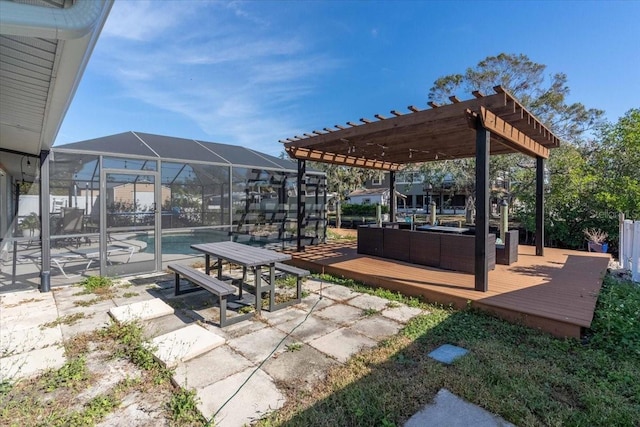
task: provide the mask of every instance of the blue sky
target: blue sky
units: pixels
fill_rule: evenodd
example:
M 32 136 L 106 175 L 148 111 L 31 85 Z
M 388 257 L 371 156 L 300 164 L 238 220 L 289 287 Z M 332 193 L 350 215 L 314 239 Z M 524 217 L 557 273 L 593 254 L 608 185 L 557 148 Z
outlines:
M 425 109 L 429 89 L 437 77 L 462 72 L 485 57 L 502 52 L 527 55 L 534 61 L 547 65 L 547 74 L 566 72 L 571 90 L 570 102 L 582 102 L 588 107 L 604 109 L 608 119 L 614 121 L 630 109 L 640 105 L 640 1 L 502 1 L 492 2 L 470 1 L 276 1 L 233 2 L 116 0 L 57 138 L 57 145 L 114 134 L 130 130 L 241 145 L 274 155 L 283 151 L 279 139 L 379 114 L 386 115 L 393 108 L 404 112 L 409 104 Z M 471 94 L 460 94 L 460 99 L 469 99 Z

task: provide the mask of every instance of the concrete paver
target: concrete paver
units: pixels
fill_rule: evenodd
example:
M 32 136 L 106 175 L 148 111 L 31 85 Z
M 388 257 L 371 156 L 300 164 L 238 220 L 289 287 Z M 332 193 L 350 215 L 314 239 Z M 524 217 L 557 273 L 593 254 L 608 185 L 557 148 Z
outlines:
M 29 290 L 27 291 L 22 291 L 7 293 L 0 295 L 0 305 L 4 308 L 10 308 L 14 306 L 31 303 L 36 303 L 45 302 L 49 303 L 53 301 L 53 296 L 48 294 L 43 294 L 36 290 Z M 2 315 L 0 312 L 0 316 Z
M 230 325 L 222 329 L 217 325 L 206 323 L 204 326 L 211 330 L 215 333 L 218 333 L 225 337 L 228 340 L 232 338 L 236 338 L 263 329 L 267 327 L 267 323 L 254 319 L 250 319 L 245 321 Z
M 301 303 L 296 306 L 306 312 L 307 312 L 313 308 L 315 312 L 324 308 L 328 307 L 332 305 L 337 304 L 334 300 L 327 298 L 322 298 L 317 294 L 312 294 L 308 296 L 301 299 Z
M 58 309 L 52 296 L 42 297 L 40 293 L 28 292 L 21 292 L 18 297 L 11 294 L 3 295 L 0 301 L 0 321 L 3 325 L 10 324 L 20 324 L 26 326 L 46 322 L 56 318 L 58 314 Z
M 363 316 L 363 310 L 344 304 L 336 304 L 316 312 L 316 316 L 331 320 L 340 324 L 346 325 L 354 322 Z
M 9 355 L 20 353 L 43 348 L 61 342 L 63 337 L 60 325 L 48 327 L 41 327 L 41 324 L 37 324 L 32 327 L 26 328 L 19 324 L 10 324 L 6 326 L 3 324 L 0 330 L 0 354 Z
M 223 345 L 212 350 L 178 365 L 173 376 L 174 381 L 180 386 L 189 389 L 199 389 L 224 379 L 229 376 L 255 365 L 243 356 L 236 352 L 226 345 Z
M 342 328 L 309 342 L 309 345 L 328 355 L 333 357 L 340 362 L 345 363 L 354 354 L 364 349 L 375 346 L 377 342 L 354 331 L 349 328 Z
M 276 380 L 285 384 L 289 387 L 311 390 L 318 382 L 323 380 L 330 369 L 338 364 L 335 360 L 327 356 L 318 350 L 306 344 L 302 344 L 300 348 L 295 350 L 289 350 L 279 354 L 277 358 L 269 359 L 262 367 L 270 376 Z
M 195 320 L 183 316 L 179 316 L 177 312 L 172 315 L 167 315 L 148 320 L 142 324 L 143 329 L 148 337 L 153 337 L 158 336 L 177 330 L 195 322 Z
M 188 360 L 223 344 L 225 340 L 221 337 L 196 324 L 193 324 L 154 338 L 149 342 L 148 347 L 157 359 L 168 367 L 174 367 L 179 362 Z
M 303 284 L 303 289 L 308 291 L 311 292 L 319 292 L 322 287 L 323 290 L 333 286 L 334 286 L 334 284 L 315 279 L 307 279 Z
M 38 349 L 5 357 L 0 358 L 0 381 L 8 380 L 32 376 L 50 369 L 56 369 L 62 366 L 66 363 L 66 358 L 64 355 L 64 348 L 55 344 L 54 346 Z
M 277 388 L 272 378 L 263 371 L 258 369 L 236 396 L 225 405 L 215 418 L 215 427 L 236 427 L 248 424 L 262 417 L 269 412 L 281 408 L 285 401 L 285 397 Z M 252 367 L 228 377 L 225 379 L 196 391 L 200 401 L 198 408 L 206 419 L 210 419 L 237 390 L 256 368 Z
M 398 333 L 403 326 L 397 322 L 378 315 L 373 315 L 360 320 L 351 325 L 350 329 L 351 329 L 373 339 L 378 340 L 389 337 Z
M 406 306 L 407 305 L 398 305 L 386 309 L 382 311 L 382 315 L 402 323 L 406 323 L 414 317 L 421 314 L 427 313 L 418 308 Z
M 262 362 L 274 349 L 287 334 L 273 328 L 264 328 L 252 333 L 228 340 L 228 345 L 256 364 Z M 278 348 L 274 354 L 280 353 L 285 351 L 285 346 L 293 341 L 288 337 Z
M 101 312 L 97 312 L 85 314 L 84 317 L 77 320 L 69 324 L 62 323 L 60 326 L 62 333 L 63 339 L 67 340 L 83 333 L 88 333 L 107 326 L 113 321 L 106 310 Z
M 308 311 L 304 311 L 295 307 L 291 307 L 290 309 L 284 310 L 279 310 L 272 312 L 262 311 L 262 317 L 271 325 L 275 325 L 286 322 L 293 321 L 298 323 L 304 319 Z
M 332 299 L 336 301 L 343 302 L 362 294 L 353 291 L 345 286 L 331 286 L 323 289 L 322 294 L 323 297 Z
M 147 320 L 175 313 L 174 309 L 166 303 L 160 299 L 156 298 L 155 299 L 142 301 L 127 305 L 114 307 L 109 310 L 109 312 L 114 319 L 121 323 L 123 323 L 138 320 Z
M 379 311 L 386 309 L 389 301 L 383 298 L 378 297 L 373 295 L 363 294 L 348 301 L 348 304 L 362 309 L 373 309 Z
M 441 389 L 437 394 L 433 403 L 426 405 L 422 410 L 415 414 L 405 423 L 404 427 L 438 427 L 442 426 L 455 427 L 466 427 L 470 426 L 479 427 L 514 427 L 513 424 L 507 422 L 503 419 L 485 410 L 462 399 L 445 389 Z
M 297 340 L 307 342 L 325 335 L 342 327 L 329 319 L 324 319 L 313 316 L 310 316 L 306 321 L 298 326 L 300 322 L 296 321 L 291 321 L 275 325 L 276 328 L 286 333 L 290 333 L 294 340 Z

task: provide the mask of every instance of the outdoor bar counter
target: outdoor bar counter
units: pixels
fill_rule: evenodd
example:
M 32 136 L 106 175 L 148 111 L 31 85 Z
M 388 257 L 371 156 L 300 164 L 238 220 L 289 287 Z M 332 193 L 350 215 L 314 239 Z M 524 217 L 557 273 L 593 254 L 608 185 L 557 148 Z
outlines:
M 358 226 L 357 247 L 357 253 L 404 261 L 411 263 L 470 273 L 474 273 L 475 267 L 475 235 L 445 233 L 429 231 L 409 230 L 373 225 Z M 488 234 L 488 261 L 490 270 L 495 269 L 496 257 L 496 234 Z

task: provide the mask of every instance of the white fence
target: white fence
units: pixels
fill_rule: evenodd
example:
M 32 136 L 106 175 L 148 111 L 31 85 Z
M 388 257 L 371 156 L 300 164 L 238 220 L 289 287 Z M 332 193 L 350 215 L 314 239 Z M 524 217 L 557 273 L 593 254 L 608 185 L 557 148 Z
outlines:
M 619 258 L 623 269 L 629 270 L 631 273 L 633 281 L 640 282 L 640 221 L 624 220 L 624 217 L 621 217 L 620 226 L 620 243 Z

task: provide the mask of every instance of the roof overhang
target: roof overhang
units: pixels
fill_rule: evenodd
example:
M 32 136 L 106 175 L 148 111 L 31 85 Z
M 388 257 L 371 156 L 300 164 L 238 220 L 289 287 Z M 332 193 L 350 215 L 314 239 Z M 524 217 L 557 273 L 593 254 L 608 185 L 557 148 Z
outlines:
M 11 163 L 16 163 L 8 153 L 13 151 L 13 158 L 21 154 L 37 156 L 41 150 L 51 149 L 63 120 L 114 0 L 75 0 L 27 1 L 20 0 L 15 2 L 0 1 L 0 138 L 0 149 L 4 149 L 1 166 L 11 170 Z
M 347 126 L 337 125 L 333 128 L 326 128 L 283 140 L 286 152 L 293 158 L 358 167 L 395 171 L 402 168 L 405 164 L 471 157 L 475 156 L 476 129 L 479 124 L 491 132 L 490 154 L 504 154 L 518 152 L 535 157 L 548 158 L 550 148 L 558 147 L 560 140 L 507 91 L 498 85 L 495 94 L 486 96 L 477 91 L 473 93 L 475 98 L 463 102 L 451 96 L 452 103 L 441 106 L 430 102 L 430 109 L 422 110 L 410 105 L 408 114 L 391 111 L 393 117 L 387 118 L 377 114 L 375 120 L 360 118 L 360 124 L 347 121 Z

